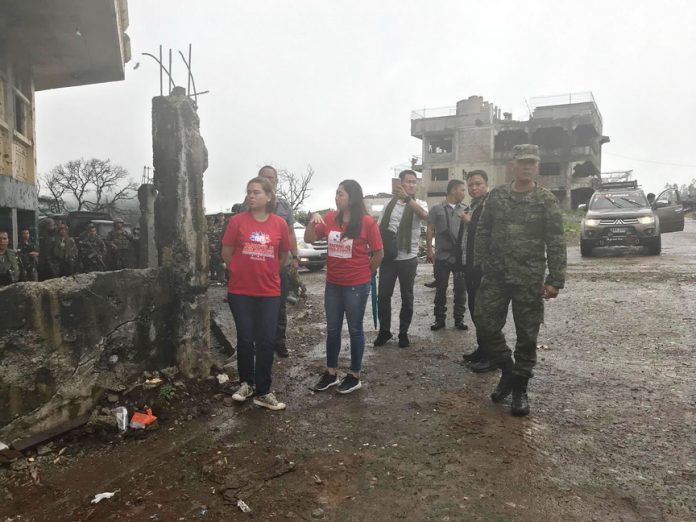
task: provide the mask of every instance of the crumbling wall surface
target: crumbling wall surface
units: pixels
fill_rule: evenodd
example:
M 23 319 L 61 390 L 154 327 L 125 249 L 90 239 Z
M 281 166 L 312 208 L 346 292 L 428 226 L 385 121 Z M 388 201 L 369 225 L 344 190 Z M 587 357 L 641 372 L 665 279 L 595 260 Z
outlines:
M 175 340 L 175 351 L 176 363 L 182 373 L 189 378 L 208 375 L 210 366 L 209 349 L 210 330 L 209 321 L 209 306 L 206 292 L 208 280 L 208 250 L 203 200 L 203 174 L 207 167 L 207 150 L 199 131 L 199 119 L 193 102 L 181 87 L 176 87 L 169 96 L 153 97 L 153 113 L 152 117 L 154 184 L 158 194 L 155 203 L 155 234 L 160 266 L 170 271 L 174 291 L 177 297 L 178 306 L 172 319 L 172 336 Z
M 0 289 L 2 308 L 0 315 L 0 440 L 6 442 L 44 432 L 77 420 L 89 413 L 105 390 L 118 390 L 144 369 L 160 368 L 173 364 L 169 322 L 175 299 L 167 271 L 158 269 L 83 274 L 36 283 L 20 283 Z

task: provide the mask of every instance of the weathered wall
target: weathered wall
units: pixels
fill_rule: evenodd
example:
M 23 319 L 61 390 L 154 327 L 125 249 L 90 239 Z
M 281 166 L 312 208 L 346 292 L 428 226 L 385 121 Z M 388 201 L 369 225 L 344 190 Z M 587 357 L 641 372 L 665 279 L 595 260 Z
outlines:
M 182 373 L 188 377 L 205 376 L 210 370 L 209 347 L 210 342 L 209 307 L 207 294 L 208 274 L 208 250 L 203 202 L 203 174 L 207 167 L 207 150 L 199 131 L 199 120 L 193 101 L 187 97 L 183 88 L 177 86 L 169 96 L 153 97 L 153 145 L 154 185 L 158 193 L 155 203 L 155 235 L 160 265 L 170 270 L 178 305 L 172 325 L 175 342 L 176 363 Z
M 0 289 L 1 312 L 0 317 L 0 440 L 7 442 L 47 430 L 87 413 L 93 408 L 103 391 L 128 381 L 145 369 L 161 368 L 172 364 L 174 357 L 169 323 L 175 300 L 167 270 L 152 269 L 83 274 L 36 283 L 20 283 Z

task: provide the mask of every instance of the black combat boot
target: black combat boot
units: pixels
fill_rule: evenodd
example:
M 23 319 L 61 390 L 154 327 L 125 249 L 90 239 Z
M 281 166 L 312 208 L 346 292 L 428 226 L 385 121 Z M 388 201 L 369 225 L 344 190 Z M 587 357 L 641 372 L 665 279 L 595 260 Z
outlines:
M 509 359 L 501 365 L 502 374 L 499 381 L 495 389 L 491 394 L 490 397 L 493 402 L 501 402 L 507 398 L 512 391 L 512 368 L 513 364 L 511 360 Z
M 527 392 L 528 379 L 514 374 L 512 381 L 512 391 L 511 412 L 513 416 L 525 416 L 529 415 L 530 411 Z

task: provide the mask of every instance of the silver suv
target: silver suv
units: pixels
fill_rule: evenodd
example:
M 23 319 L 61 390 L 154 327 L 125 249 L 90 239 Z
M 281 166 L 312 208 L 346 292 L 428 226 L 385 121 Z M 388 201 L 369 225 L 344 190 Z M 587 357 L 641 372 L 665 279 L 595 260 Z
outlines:
M 594 247 L 615 246 L 646 246 L 650 255 L 659 255 L 661 251 L 661 234 L 684 230 L 684 209 L 676 188 L 670 188 L 662 192 L 650 203 L 644 193 L 637 185 L 636 181 L 629 182 L 607 183 L 594 193 L 588 204 L 578 206 L 586 211 L 581 227 L 581 256 L 592 256 Z

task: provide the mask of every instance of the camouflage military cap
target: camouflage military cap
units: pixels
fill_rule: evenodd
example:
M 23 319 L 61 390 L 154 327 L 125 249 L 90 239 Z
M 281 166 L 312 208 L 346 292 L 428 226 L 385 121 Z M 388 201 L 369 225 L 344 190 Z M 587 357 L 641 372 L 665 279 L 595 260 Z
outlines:
M 540 161 L 539 150 L 539 146 L 532 144 L 521 144 L 513 146 L 513 158 L 516 160 L 521 160 L 532 159 L 536 161 Z
M 124 220 L 118 217 L 114 219 L 113 222 L 115 224 L 119 223 L 124 224 Z

